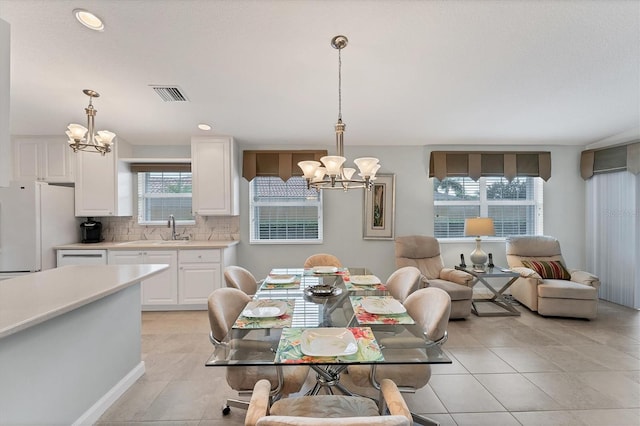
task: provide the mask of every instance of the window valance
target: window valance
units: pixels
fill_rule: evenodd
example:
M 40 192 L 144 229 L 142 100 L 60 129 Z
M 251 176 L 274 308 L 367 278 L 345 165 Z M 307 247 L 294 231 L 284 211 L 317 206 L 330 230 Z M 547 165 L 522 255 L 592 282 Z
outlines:
M 142 172 L 191 172 L 191 163 L 164 163 L 160 162 L 156 163 L 148 162 L 143 162 L 141 163 L 130 163 L 130 170 L 135 173 Z
M 580 169 L 582 178 L 586 180 L 590 178 L 595 174 L 622 171 L 626 170 L 634 174 L 640 173 L 640 142 L 633 142 L 628 144 L 593 150 L 586 150 L 581 153 Z
M 327 150 L 257 150 L 248 150 L 243 152 L 243 172 L 242 176 L 249 181 L 258 176 L 279 176 L 283 181 L 287 181 L 291 176 L 303 176 L 302 171 L 297 164 L 300 161 L 304 161 L 311 160 L 320 161 L 320 158 L 327 155 Z
M 432 151 L 430 155 L 429 177 L 435 177 L 442 180 L 448 177 L 469 177 L 476 181 L 481 177 L 493 176 L 504 177 L 511 181 L 517 176 L 542 177 L 546 182 L 551 176 L 551 159 L 550 152 L 525 152 L 521 151 L 511 152 L 494 151 L 484 152 L 452 151 Z

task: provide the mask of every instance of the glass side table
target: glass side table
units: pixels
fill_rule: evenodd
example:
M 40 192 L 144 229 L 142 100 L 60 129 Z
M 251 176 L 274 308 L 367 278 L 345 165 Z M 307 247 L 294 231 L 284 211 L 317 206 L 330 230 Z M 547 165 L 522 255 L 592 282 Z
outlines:
M 521 314 L 510 301 L 504 297 L 504 293 L 516 280 L 521 275 L 506 268 L 495 266 L 491 268 L 487 268 L 483 271 L 474 270 L 472 267 L 464 267 L 456 266 L 455 269 L 470 273 L 474 278 L 472 285 L 473 287 L 478 283 L 482 284 L 493 293 L 493 297 L 489 298 L 472 298 L 472 312 L 478 316 L 518 316 Z M 483 312 L 479 312 L 477 303 L 491 303 L 501 308 L 499 311 Z M 498 290 L 497 290 L 485 280 L 489 278 L 498 279 L 502 279 L 507 282 Z

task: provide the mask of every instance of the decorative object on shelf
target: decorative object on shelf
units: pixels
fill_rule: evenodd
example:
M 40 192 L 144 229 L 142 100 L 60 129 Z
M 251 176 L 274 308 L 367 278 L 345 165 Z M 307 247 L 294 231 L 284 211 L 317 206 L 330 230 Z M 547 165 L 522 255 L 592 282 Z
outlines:
M 345 125 L 342 120 L 341 105 L 342 96 L 341 87 L 341 50 L 347 46 L 348 38 L 342 35 L 337 35 L 331 39 L 331 46 L 338 50 L 338 120 L 335 127 L 337 152 L 337 156 L 324 156 L 319 161 L 301 161 L 297 164 L 302 170 L 309 188 L 324 189 L 342 189 L 346 191 L 352 188 L 364 188 L 371 192 L 376 175 L 380 167 L 379 158 L 369 157 L 356 158 L 354 162 L 358 168 L 360 179 L 352 179 L 356 169 L 342 167 L 346 160 L 344 156 L 344 135 Z
M 461 252 L 460 257 L 461 263 L 458 265 L 462 268 L 466 268 L 466 266 L 467 266 L 465 262 L 464 256 Z
M 106 130 L 101 130 L 94 134 L 94 121 L 97 111 L 92 104 L 92 99 L 100 96 L 98 93 L 90 89 L 82 90 L 90 99 L 88 107 L 85 110 L 87 117 L 87 128 L 79 124 L 69 124 L 68 129 L 66 133 L 69 138 L 69 145 L 75 152 L 82 151 L 97 152 L 103 155 L 111 151 L 111 146 L 114 142 L 116 134 Z
M 394 239 L 395 203 L 395 174 L 382 174 L 377 176 L 375 181 L 372 184 L 372 190 L 364 192 L 363 229 L 363 239 Z
M 491 236 L 495 235 L 493 219 L 489 218 L 478 217 L 476 218 L 467 218 L 465 221 L 464 232 L 465 236 L 476 236 L 476 249 L 471 252 L 470 257 L 473 268 L 479 270 L 484 270 L 487 259 L 487 254 L 481 249 L 481 240 L 480 236 Z
M 493 262 L 493 260 L 492 253 L 489 253 L 488 256 L 488 262 L 487 267 L 489 268 L 493 268 L 495 266 Z

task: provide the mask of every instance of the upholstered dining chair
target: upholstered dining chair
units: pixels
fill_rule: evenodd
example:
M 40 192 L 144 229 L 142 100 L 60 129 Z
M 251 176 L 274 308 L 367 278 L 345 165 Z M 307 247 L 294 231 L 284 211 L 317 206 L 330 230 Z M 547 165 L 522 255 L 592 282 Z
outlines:
M 407 426 L 412 424 L 412 418 L 407 405 L 394 383 L 390 380 L 383 380 L 381 384 L 380 401 L 377 405 L 373 400 L 365 397 L 337 395 L 321 395 L 283 398 L 270 405 L 269 392 L 269 385 L 267 381 L 261 380 L 256 384 L 245 420 L 245 426 L 278 426 L 293 425 L 316 426 L 336 425 L 355 426 L 371 426 L 377 425 L 392 426 Z M 385 415 L 388 409 L 389 415 Z
M 421 327 L 426 335 L 436 344 L 443 345 L 448 338 L 447 329 L 451 307 L 451 298 L 445 291 L 433 286 L 417 290 L 409 295 L 403 303 L 408 313 Z M 402 392 L 413 392 L 427 385 L 431 375 L 431 368 L 429 364 L 414 364 L 412 365 L 349 365 L 348 370 L 350 379 L 356 386 L 365 387 L 372 385 L 376 388 L 380 388 L 380 383 L 385 379 L 390 379 L 394 381 Z M 401 351 L 402 356 L 410 358 L 412 351 L 422 351 L 421 347 L 412 346 L 410 342 L 402 338 L 395 343 L 393 337 L 379 343 L 385 346 L 387 351 L 394 350 Z M 422 424 L 431 424 L 433 421 L 424 417 L 413 414 L 414 419 Z M 393 346 L 397 344 L 397 349 Z
M 402 302 L 412 293 L 419 289 L 422 284 L 422 274 L 418 268 L 411 266 L 407 266 L 398 269 L 389 276 L 385 285 L 390 294 L 396 299 Z
M 267 366 L 251 367 L 226 367 L 226 379 L 229 386 L 241 395 L 250 395 L 255 385 L 259 380 L 264 379 L 270 383 L 269 388 L 272 395 L 286 395 L 300 391 L 305 381 L 309 371 L 309 366 L 287 366 L 283 367 Z M 246 305 L 252 298 L 239 289 L 225 287 L 214 290 L 208 298 L 208 312 L 211 331 L 210 339 L 214 346 L 221 345 L 223 340 Z M 236 399 L 227 399 L 223 414 L 228 414 L 232 406 L 238 408 L 247 408 L 250 402 Z M 282 379 L 282 389 L 278 388 Z
M 305 260 L 304 264 L 304 268 L 311 268 L 317 266 L 334 266 L 340 268 L 343 266 L 339 259 L 335 256 L 330 254 L 324 253 L 319 253 L 310 256 Z
M 240 290 L 249 295 L 255 295 L 261 282 L 256 280 L 255 276 L 248 270 L 239 266 L 232 265 L 226 267 L 224 271 L 224 277 L 227 287 L 235 288 Z

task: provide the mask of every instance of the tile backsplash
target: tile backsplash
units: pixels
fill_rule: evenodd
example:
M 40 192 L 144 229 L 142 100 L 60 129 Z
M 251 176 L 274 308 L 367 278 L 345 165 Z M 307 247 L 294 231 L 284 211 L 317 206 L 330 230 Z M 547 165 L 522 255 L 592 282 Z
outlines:
M 156 225 L 141 225 L 137 223 L 136 217 L 102 217 L 94 219 L 102 223 L 103 240 L 107 242 L 119 241 L 154 240 L 171 240 L 171 229 L 166 226 Z M 188 236 L 190 240 L 209 241 L 220 241 L 239 240 L 239 216 L 196 216 L 196 224 L 188 226 L 176 225 L 176 231 L 180 238 Z

